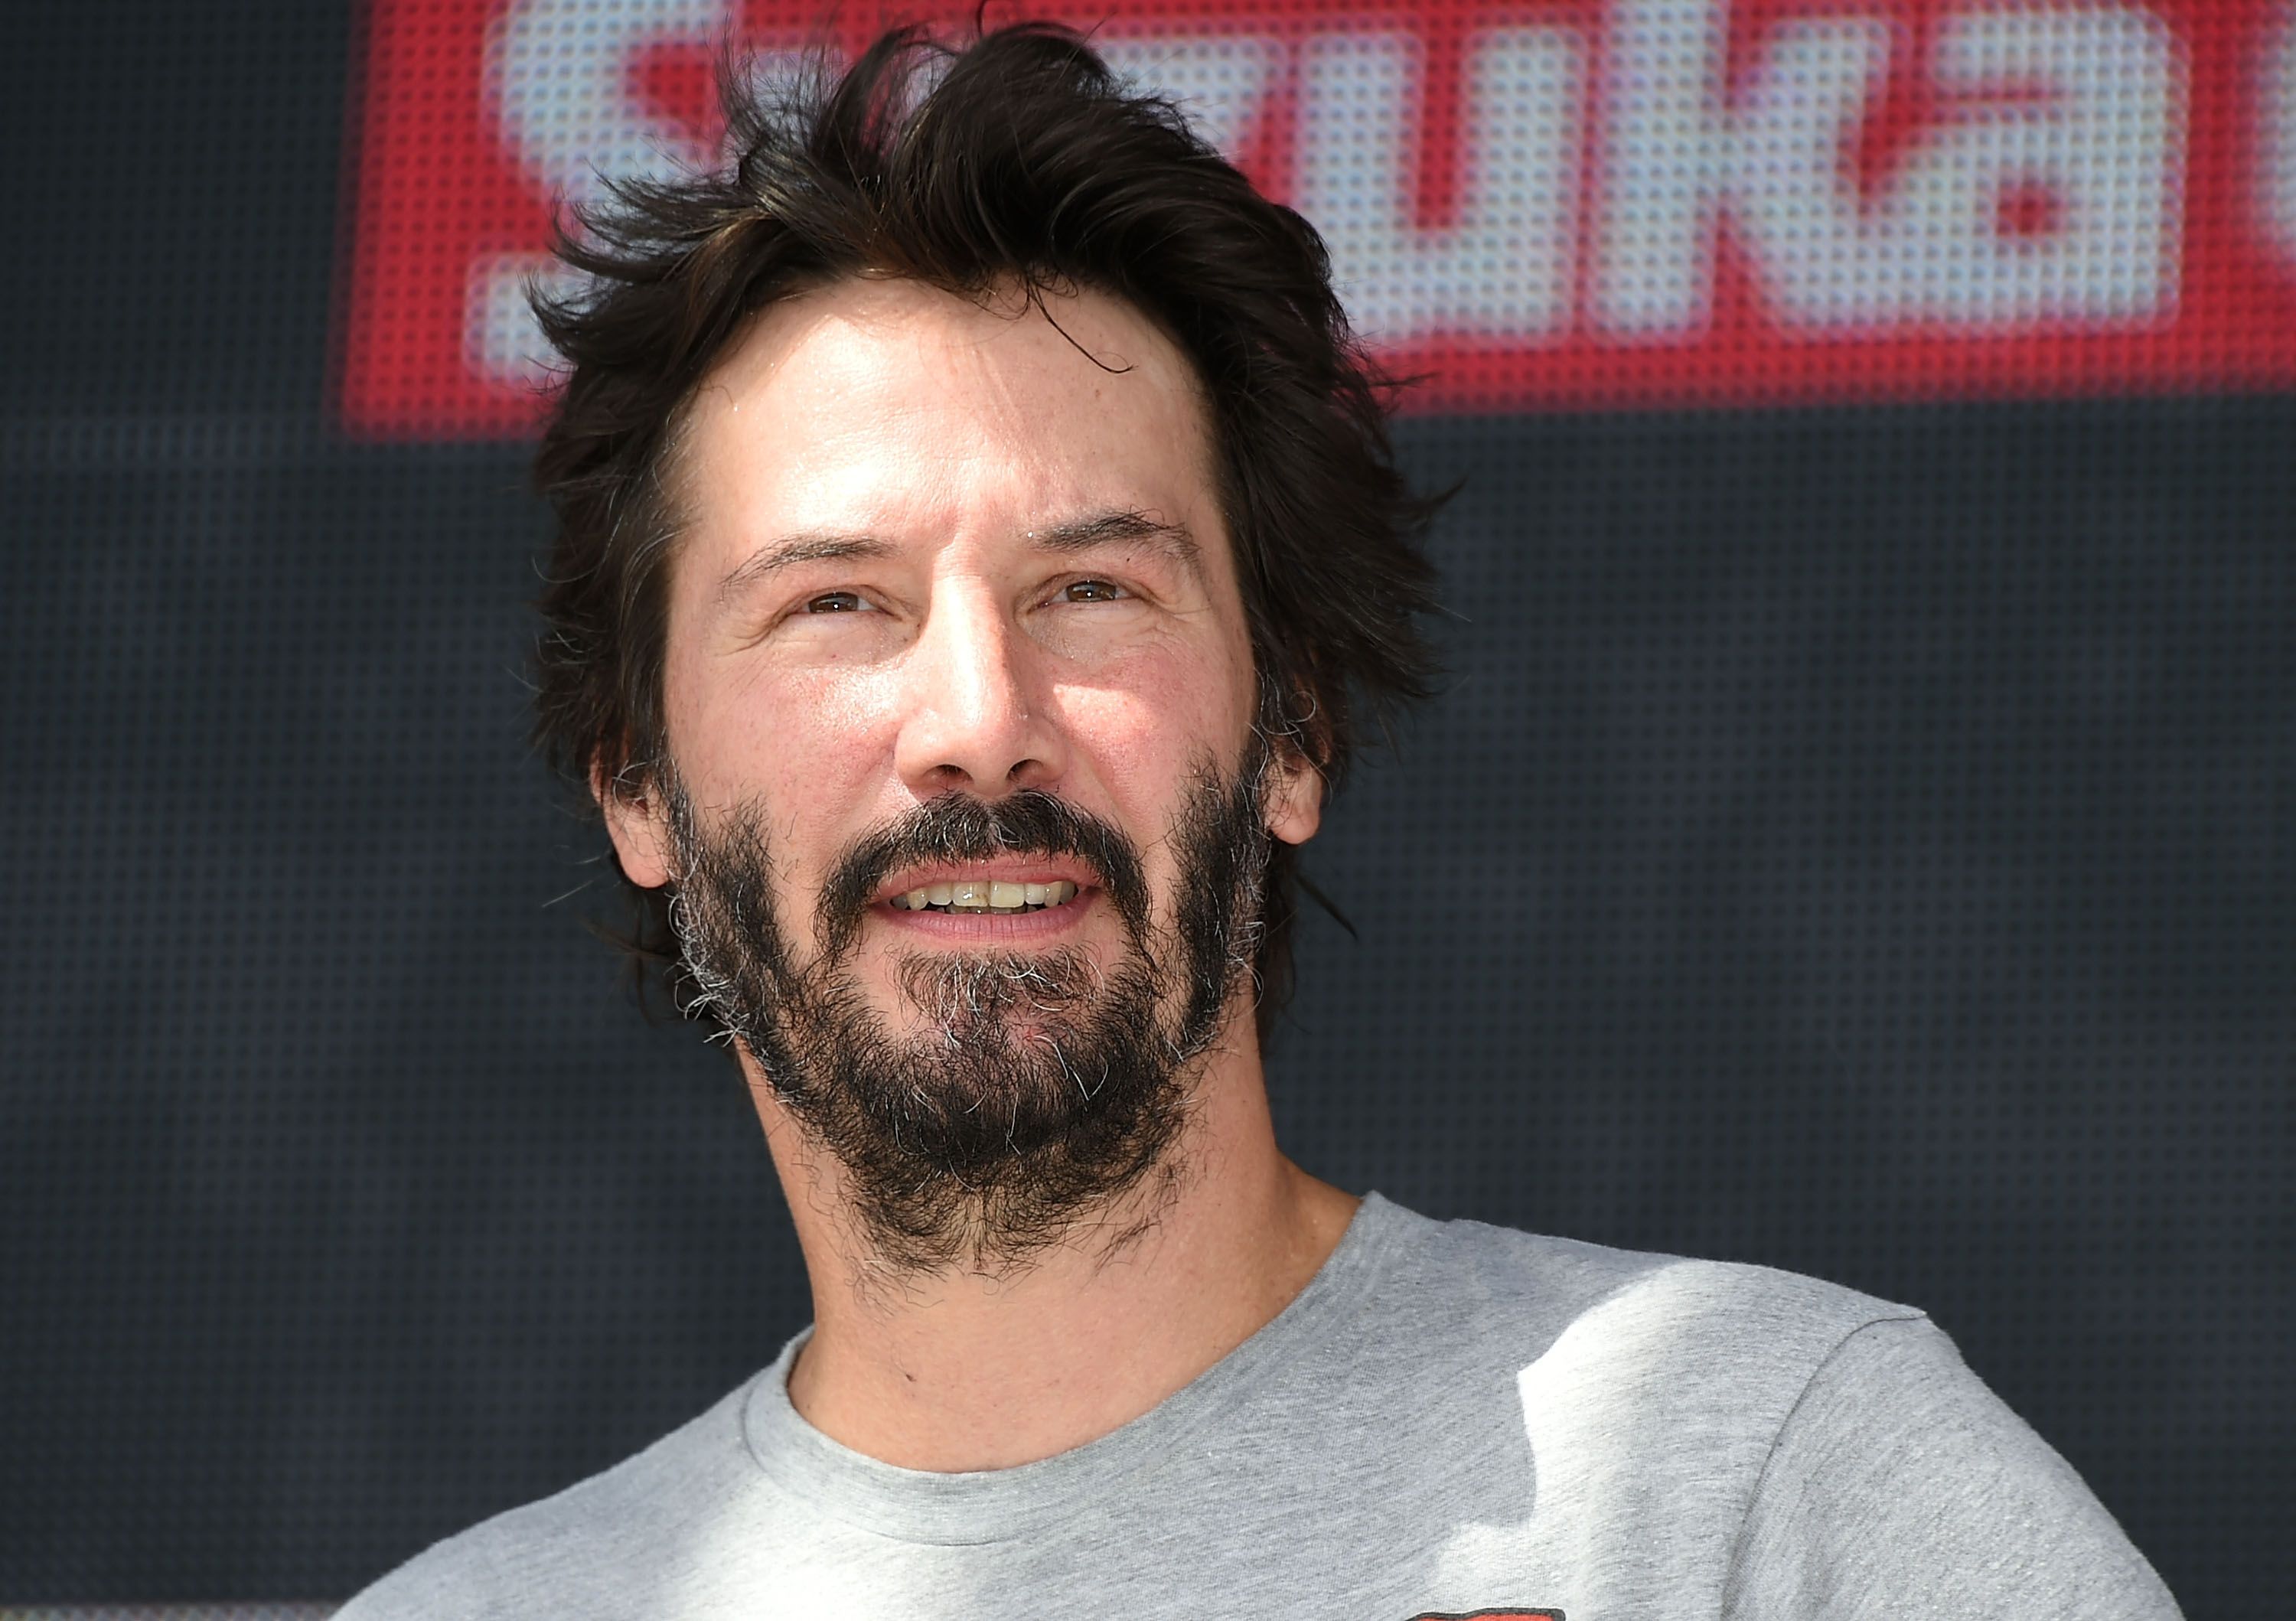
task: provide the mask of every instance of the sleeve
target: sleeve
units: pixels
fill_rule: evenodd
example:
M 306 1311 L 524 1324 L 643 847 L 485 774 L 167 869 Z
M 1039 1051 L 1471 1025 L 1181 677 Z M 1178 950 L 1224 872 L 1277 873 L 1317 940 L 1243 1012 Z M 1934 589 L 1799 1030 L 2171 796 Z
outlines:
M 2075 1471 L 1965 1366 L 1949 1338 L 1924 1317 L 1875 1321 L 1849 1335 L 1821 1366 L 1782 1427 L 1752 1499 L 1727 1575 L 1721 1613 L 1730 1621 L 1775 1621 L 1779 1618 L 1983 1617 L 1985 1621 L 2161 1621 L 2180 1616 L 2171 1594 Z

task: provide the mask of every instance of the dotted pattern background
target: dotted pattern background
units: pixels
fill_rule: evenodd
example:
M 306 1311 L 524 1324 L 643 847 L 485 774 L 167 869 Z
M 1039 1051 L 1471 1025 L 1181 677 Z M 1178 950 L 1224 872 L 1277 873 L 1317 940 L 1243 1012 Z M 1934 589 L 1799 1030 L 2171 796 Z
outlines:
M 35 1609 L 0 1609 L 0 1621 L 323 1621 L 339 1607 L 330 1604 L 267 1604 L 258 1605 L 129 1606 L 55 1606 Z
M 1281 1126 L 1305 1164 L 1426 1210 L 1804 1270 L 1929 1307 L 1985 1377 L 2079 1465 L 2197 1617 L 2277 1615 L 2291 1587 L 2292 1074 L 2296 1072 L 2296 398 L 2254 395 L 2070 405 L 1415 421 L 1405 442 L 1429 481 L 1466 480 L 1437 541 L 1451 603 L 1449 691 L 1341 803 L 1309 864 L 1357 928 L 1306 927 L 1300 1003 L 1273 1059 Z M 753 1120 L 726 1063 L 685 1029 L 643 1024 L 585 927 L 598 845 L 526 757 L 521 669 L 540 522 L 515 446 L 371 448 L 343 442 L 324 418 L 350 17 L 274 2 L 200 13 L 154 5 L 44 9 L 13 24 L 0 76 L 16 230 L 0 249 L 14 309 L 0 376 L 0 695 L 13 790 L 0 800 L 0 1603 L 313 1602 L 340 1597 L 432 1539 L 626 1455 L 746 1377 L 806 1316 L 802 1274 Z

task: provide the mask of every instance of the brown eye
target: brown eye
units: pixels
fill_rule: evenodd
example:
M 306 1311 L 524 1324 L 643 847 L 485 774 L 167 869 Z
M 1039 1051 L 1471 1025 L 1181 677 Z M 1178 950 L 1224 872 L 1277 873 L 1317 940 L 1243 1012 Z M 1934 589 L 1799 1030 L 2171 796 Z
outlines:
M 1065 587 L 1062 594 L 1065 600 L 1076 602 L 1094 602 L 1117 601 L 1127 594 L 1120 586 L 1104 580 L 1091 579 L 1071 583 Z
M 866 609 L 870 604 L 856 592 L 840 591 L 825 594 L 808 601 L 805 610 L 808 613 L 827 614 L 853 612 Z

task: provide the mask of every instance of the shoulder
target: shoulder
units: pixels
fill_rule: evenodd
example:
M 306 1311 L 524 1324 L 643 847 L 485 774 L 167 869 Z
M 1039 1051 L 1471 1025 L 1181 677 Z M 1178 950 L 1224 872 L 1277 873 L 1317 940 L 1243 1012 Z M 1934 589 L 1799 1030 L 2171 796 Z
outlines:
M 1587 1396 L 1593 1386 L 1620 1392 L 1656 1381 L 1680 1399 L 1703 1389 L 1727 1391 L 1735 1408 L 1781 1422 L 1802 1388 L 1852 1335 L 1878 1323 L 1927 1324 L 1921 1310 L 1824 1281 L 1769 1267 L 1625 1249 L 1462 1221 L 1436 1222 L 1384 1205 L 1382 1217 L 1392 1224 L 1394 1286 L 1420 1321 L 1449 1324 L 1454 1334 L 1521 1368 L 1521 1376 Z
M 371 1585 L 338 1613 L 339 1621 L 394 1621 L 399 1617 L 453 1618 L 456 1621 L 545 1614 L 561 1617 L 627 1613 L 622 1600 L 669 1576 L 702 1523 L 720 1514 L 757 1475 L 745 1467 L 742 1413 L 752 1380 L 639 1453 L 553 1496 L 512 1510 L 436 1544 Z
M 1923 1319 L 1871 1322 L 1843 1340 L 1808 1380 L 1770 1448 L 1735 1551 L 1726 1612 L 1751 1617 L 1830 1610 L 1859 1615 L 1972 1613 L 2106 1618 L 2175 1617 L 2175 1600 L 2075 1470 L 1971 1371 L 1947 1334 Z
M 1393 1269 L 1404 1291 L 1422 1294 L 1398 1309 L 1436 1311 L 1463 1347 L 1454 1388 L 1488 1388 L 1501 1376 L 1513 1381 L 1544 1499 L 1598 1505 L 1639 1544 L 1680 1549 L 1703 1528 L 1726 1573 L 1720 1595 L 1725 1616 L 1975 1613 L 2095 1617 L 2175 1616 L 2174 1601 L 2078 1475 L 1966 1367 L 1951 1339 L 1920 1310 L 1815 1278 L 1766 1267 L 1622 1250 L 1461 1222 L 1437 1223 L 1398 1213 Z

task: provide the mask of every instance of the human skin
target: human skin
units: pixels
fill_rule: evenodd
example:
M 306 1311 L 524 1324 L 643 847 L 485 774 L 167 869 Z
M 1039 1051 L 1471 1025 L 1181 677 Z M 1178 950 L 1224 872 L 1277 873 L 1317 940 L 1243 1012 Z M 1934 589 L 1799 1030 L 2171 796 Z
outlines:
M 705 833 L 742 806 L 764 810 L 776 901 L 800 961 L 811 961 L 821 888 L 842 851 L 931 797 L 1045 790 L 1120 828 L 1140 850 L 1156 929 L 1169 929 L 1178 877 L 1167 832 L 1205 764 L 1232 776 L 1244 756 L 1258 696 L 1236 566 L 1220 510 L 1202 397 L 1184 356 L 1150 321 L 1124 302 L 1092 291 L 971 302 L 907 280 L 849 280 L 777 304 L 753 323 L 702 385 L 685 419 L 672 482 L 685 524 L 668 577 L 663 704 L 669 752 Z M 1298 1170 L 1276 1149 L 1246 986 L 1236 987 L 1215 1044 L 1188 1068 L 1189 1112 L 1168 1169 L 1080 1222 L 1023 1267 L 901 1273 L 871 1253 L 838 1161 L 809 1140 L 744 1050 L 740 1054 L 807 1259 L 816 1322 L 789 1382 L 798 1411 L 833 1439 L 890 1462 L 937 1471 L 1004 1467 L 1071 1448 L 1144 1412 L 1246 1339 L 1292 1299 L 1336 1245 L 1357 1201 Z M 1072 862 L 1019 852 L 996 863 L 893 874 L 870 906 L 847 969 L 895 1036 L 916 1035 L 929 1016 L 901 991 L 897 960 L 920 952 L 1075 950 L 1112 970 L 1130 944 L 1112 904 Z M 887 903 L 936 875 L 1083 883 L 1072 904 L 1012 916 L 904 913 Z M 643 886 L 676 876 L 666 803 L 651 789 L 600 795 L 623 870 Z M 1296 757 L 1280 753 L 1262 802 L 1271 835 L 1298 844 L 1317 829 L 1322 782 Z

